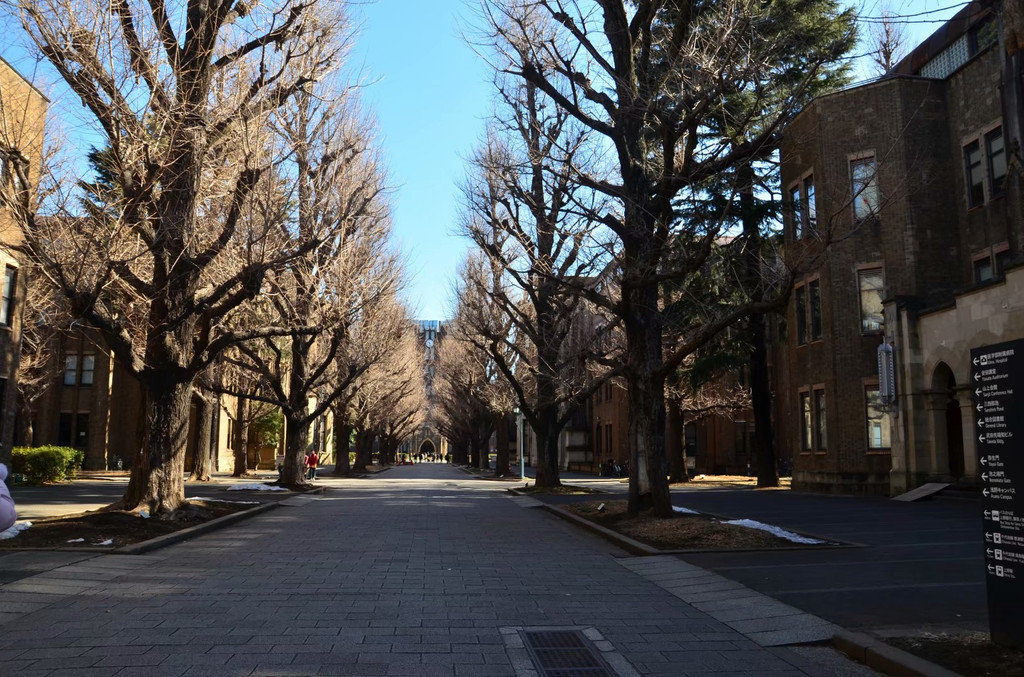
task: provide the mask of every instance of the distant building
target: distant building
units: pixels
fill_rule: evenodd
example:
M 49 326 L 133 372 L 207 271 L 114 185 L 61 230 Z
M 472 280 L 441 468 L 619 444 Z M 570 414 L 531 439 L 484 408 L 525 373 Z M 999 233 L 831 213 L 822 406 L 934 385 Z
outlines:
M 820 263 L 797 283 L 788 308 L 774 328 L 775 433 L 782 454 L 792 454 L 794 489 L 889 495 L 935 480 L 975 486 L 979 477 L 969 388 L 969 349 L 1024 336 L 1024 293 L 1021 140 L 1022 56 L 1008 58 L 1000 45 L 1000 20 L 991 3 L 974 1 L 881 79 L 818 98 L 804 109 L 786 131 L 781 150 L 781 173 L 786 207 L 785 241 L 791 257 Z M 897 403 L 893 408 L 883 403 L 878 386 L 877 349 L 884 339 L 895 346 Z
M 423 354 L 426 393 L 427 397 L 427 410 L 424 422 L 409 440 L 404 441 L 399 447 L 398 454 L 438 454 L 442 457 L 448 453 L 448 440 L 439 433 L 434 420 L 434 401 L 435 393 L 434 378 L 436 374 L 437 351 L 447 332 L 446 322 L 436 320 L 421 320 L 416 322 L 417 340 Z

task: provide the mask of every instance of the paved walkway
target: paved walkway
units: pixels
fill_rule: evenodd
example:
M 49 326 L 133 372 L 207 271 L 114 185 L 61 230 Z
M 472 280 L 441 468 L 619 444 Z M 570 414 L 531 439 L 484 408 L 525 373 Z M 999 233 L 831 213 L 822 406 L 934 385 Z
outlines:
M 235 526 L 143 556 L 100 555 L 0 586 L 0 675 L 152 676 L 207 675 L 382 675 L 523 677 L 539 675 L 522 645 L 521 627 L 581 629 L 612 674 L 725 675 L 873 675 L 825 647 L 766 647 L 688 603 L 659 583 L 659 571 L 542 511 L 506 497 L 501 486 L 468 477 L 454 467 L 426 464 L 400 468 L 370 479 L 321 481 L 332 488 L 322 499 L 294 502 Z

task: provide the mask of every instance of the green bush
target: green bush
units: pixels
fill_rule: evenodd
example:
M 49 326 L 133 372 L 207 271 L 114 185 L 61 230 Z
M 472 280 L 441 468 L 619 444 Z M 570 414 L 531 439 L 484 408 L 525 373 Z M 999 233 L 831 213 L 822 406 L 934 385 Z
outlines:
M 26 484 L 38 484 L 73 479 L 84 462 L 84 451 L 67 447 L 51 446 L 40 447 L 17 447 L 12 450 L 12 472 L 24 475 Z

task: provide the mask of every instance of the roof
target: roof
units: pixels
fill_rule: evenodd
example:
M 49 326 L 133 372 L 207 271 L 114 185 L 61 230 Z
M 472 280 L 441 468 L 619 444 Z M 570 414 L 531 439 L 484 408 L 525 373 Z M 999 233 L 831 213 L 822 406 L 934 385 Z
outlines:
M 51 103 L 50 99 L 33 83 L 8 61 L 2 56 L 0 56 L 0 61 L 4 64 L 13 72 L 17 75 L 48 104 Z

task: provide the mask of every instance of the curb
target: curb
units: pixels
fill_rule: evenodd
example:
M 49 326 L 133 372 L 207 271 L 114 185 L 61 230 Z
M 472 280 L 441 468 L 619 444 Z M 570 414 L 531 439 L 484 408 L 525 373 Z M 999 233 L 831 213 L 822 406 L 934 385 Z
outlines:
M 949 670 L 910 653 L 900 650 L 863 633 L 841 630 L 836 633 L 832 642 L 834 647 L 851 658 L 873 669 L 894 677 L 959 677 L 958 673 Z
M 659 550 L 587 520 L 558 507 L 542 503 L 539 507 L 548 512 L 583 529 L 601 537 L 611 542 L 631 554 L 641 556 L 649 556 L 667 554 Z

